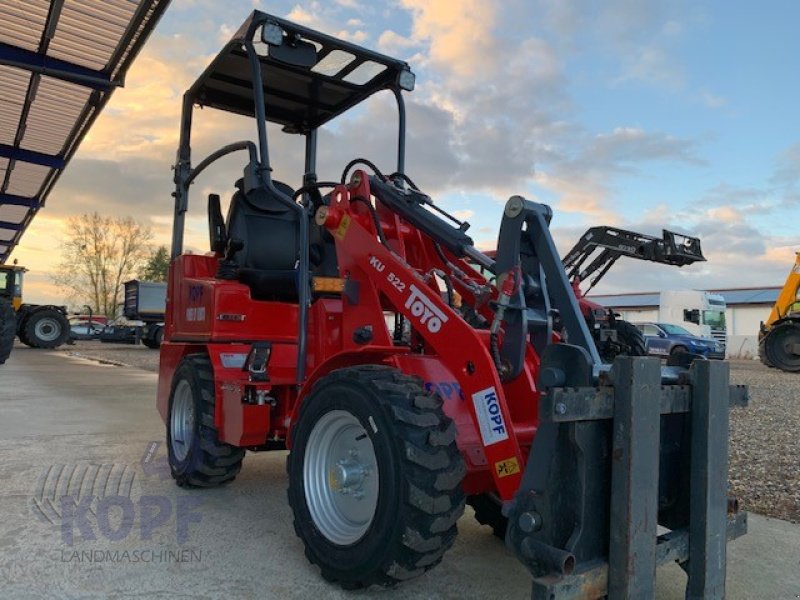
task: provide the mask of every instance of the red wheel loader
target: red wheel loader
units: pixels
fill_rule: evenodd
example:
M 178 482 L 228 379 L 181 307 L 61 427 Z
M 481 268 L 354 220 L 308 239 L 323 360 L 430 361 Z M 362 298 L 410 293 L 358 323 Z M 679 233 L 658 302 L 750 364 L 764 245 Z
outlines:
M 620 357 L 611 368 L 602 364 L 548 230 L 551 209 L 515 195 L 505 205 L 494 259 L 478 251 L 467 233 L 468 226 L 439 208 L 405 173 L 405 116 L 403 92 L 414 89 L 414 75 L 407 64 L 256 10 L 185 95 L 175 177 L 175 214 L 157 406 L 165 422 L 171 473 L 180 486 L 215 486 L 234 479 L 247 452 L 288 448 L 289 497 L 297 533 L 323 577 L 346 588 L 396 584 L 432 569 L 453 545 L 466 500 L 480 507 L 480 517 L 506 526 L 505 542 L 532 573 L 534 598 L 646 597 L 652 593 L 656 565 L 677 560 L 687 569 L 689 598 L 723 598 L 726 540 L 744 532 L 746 514 L 731 512 L 727 491 L 728 405 L 744 401 L 743 391 L 729 386 L 727 364 L 699 361 L 662 367 L 657 359 Z M 319 181 L 316 172 L 317 130 L 376 92 L 392 93 L 400 113 L 396 172 L 386 175 L 367 159 L 351 160 L 338 181 Z M 191 183 L 216 160 L 238 150 L 247 154 L 242 177 L 234 184 L 226 219 L 217 194 L 208 198 L 210 245 L 207 255 L 183 254 L 184 221 Z M 190 155 L 193 108 L 197 105 L 253 117 L 258 142 L 233 142 L 193 166 Z M 305 139 L 305 161 L 297 189 L 272 178 L 267 121 Z M 491 282 L 470 265 L 479 265 L 492 275 Z

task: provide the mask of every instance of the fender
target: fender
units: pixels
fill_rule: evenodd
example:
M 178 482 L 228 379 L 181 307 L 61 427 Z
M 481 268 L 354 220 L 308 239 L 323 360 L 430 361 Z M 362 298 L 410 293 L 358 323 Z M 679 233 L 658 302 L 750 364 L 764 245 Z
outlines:
M 394 358 L 399 355 L 408 353 L 405 348 L 392 346 L 366 346 L 359 350 L 347 350 L 332 356 L 318 366 L 306 380 L 299 394 L 291 413 L 291 422 L 295 423 L 298 419 L 300 408 L 306 396 L 312 392 L 317 381 L 334 370 L 347 367 L 366 364 L 385 364 L 389 366 L 396 366 Z M 286 446 L 291 450 L 291 427 L 286 435 Z
M 17 333 L 23 330 L 27 320 L 31 315 L 46 309 L 54 310 L 62 314 L 65 319 L 67 319 L 67 310 L 66 306 L 50 305 L 21 304 L 17 312 Z

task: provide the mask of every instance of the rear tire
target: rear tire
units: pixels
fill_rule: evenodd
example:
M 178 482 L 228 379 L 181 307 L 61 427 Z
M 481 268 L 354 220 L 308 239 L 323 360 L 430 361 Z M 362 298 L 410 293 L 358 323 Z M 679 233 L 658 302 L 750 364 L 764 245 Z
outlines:
M 608 340 L 604 343 L 598 344 L 598 349 L 604 363 L 612 363 L 617 356 L 646 356 L 647 352 L 646 343 L 643 334 L 638 328 L 628 321 L 616 319 L 611 328 L 617 333 L 617 341 L 615 342 Z
M 159 349 L 163 338 L 163 326 L 154 326 L 152 333 L 147 336 L 142 337 L 141 341 L 143 345 L 150 349 Z
M 466 468 L 455 442 L 455 426 L 442 410 L 442 398 L 425 390 L 420 380 L 386 366 L 370 365 L 335 370 L 317 382 L 308 398 L 304 399 L 292 435 L 292 450 L 286 463 L 289 474 L 288 494 L 296 533 L 304 543 L 308 560 L 321 568 L 322 577 L 349 590 L 376 585 L 389 586 L 420 575 L 438 564 L 457 536 L 456 520 L 464 513 L 464 496 L 460 487 Z M 348 482 L 351 473 L 356 473 L 355 481 Z
M 770 368 L 774 368 L 775 366 L 769 359 L 766 352 L 766 334 L 759 339 L 758 350 L 758 355 L 761 363 Z
M 4 299 L 0 299 L 0 364 L 4 363 L 11 353 L 16 333 L 16 316 L 12 303 Z
M 219 441 L 214 422 L 215 393 L 213 368 L 207 354 L 190 354 L 183 359 L 174 374 L 169 402 L 167 425 L 167 436 L 168 458 L 172 475 L 179 486 L 212 487 L 233 480 L 240 470 L 245 450 Z
M 509 520 L 502 513 L 502 502 L 498 497 L 493 494 L 482 494 L 468 497 L 467 502 L 474 510 L 475 514 L 475 518 L 478 523 L 491 527 L 494 535 L 504 541 Z
M 68 339 L 70 330 L 68 321 L 61 311 L 50 308 L 43 308 L 29 313 L 24 324 L 24 334 L 20 333 L 20 340 L 27 345 L 34 348 L 49 349 L 56 348 L 64 344 Z
M 765 349 L 768 361 L 777 368 L 786 372 L 800 372 L 800 354 L 795 354 L 789 347 L 800 344 L 800 323 L 791 321 L 787 321 L 772 327 L 764 339 Z

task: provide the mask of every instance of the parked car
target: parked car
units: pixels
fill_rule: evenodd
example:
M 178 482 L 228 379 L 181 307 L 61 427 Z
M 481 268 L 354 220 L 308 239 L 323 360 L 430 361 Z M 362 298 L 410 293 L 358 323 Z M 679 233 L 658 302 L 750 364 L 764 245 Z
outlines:
M 725 348 L 723 343 L 713 339 L 696 336 L 682 327 L 666 323 L 651 323 L 635 323 L 636 327 L 640 329 L 644 335 L 648 354 L 657 356 L 666 357 L 672 354 L 683 352 L 698 354 L 710 359 L 725 359 Z
M 108 321 L 106 317 L 102 316 L 84 315 L 73 315 L 69 320 L 72 338 L 78 340 L 89 340 L 98 339 Z

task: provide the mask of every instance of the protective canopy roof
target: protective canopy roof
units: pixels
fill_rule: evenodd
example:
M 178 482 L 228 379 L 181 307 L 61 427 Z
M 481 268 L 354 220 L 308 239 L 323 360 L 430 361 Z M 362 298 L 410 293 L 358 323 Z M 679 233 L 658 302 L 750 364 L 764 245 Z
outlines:
M 187 93 L 197 104 L 254 117 L 254 82 L 244 44 L 250 37 L 258 54 L 264 93 L 266 120 L 284 125 L 288 131 L 302 133 L 320 126 L 381 89 L 412 89 L 414 77 L 406 63 L 259 11 L 254 11 Z M 299 44 L 311 51 L 310 64 L 291 64 L 293 47 Z M 265 23 L 276 37 L 269 43 L 262 41 L 261 28 Z
M 168 0 L 4 0 L 0 4 L 0 264 L 4 263 L 39 209 L 43 206 L 55 183 L 115 88 L 123 85 L 125 73 L 168 5 Z

